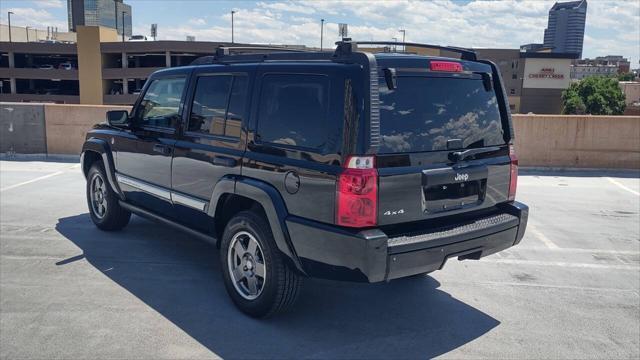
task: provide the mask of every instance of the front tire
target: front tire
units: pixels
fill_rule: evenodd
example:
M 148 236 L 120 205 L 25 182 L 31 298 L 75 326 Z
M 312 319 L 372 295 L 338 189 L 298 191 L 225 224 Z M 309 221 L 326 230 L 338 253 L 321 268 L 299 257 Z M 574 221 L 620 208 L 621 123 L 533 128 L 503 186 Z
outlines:
M 86 193 L 90 216 L 92 221 L 100 230 L 111 231 L 119 230 L 125 227 L 130 221 L 131 213 L 120 206 L 117 196 L 108 183 L 102 162 L 96 161 L 91 167 L 87 175 L 87 180 Z
M 292 306 L 296 301 L 301 284 L 301 277 L 286 264 L 274 241 L 270 227 L 264 218 L 251 211 L 242 211 L 230 220 L 225 229 L 222 240 L 220 253 L 224 280 L 226 289 L 233 302 L 241 311 L 250 316 L 260 318 L 270 316 L 283 311 Z

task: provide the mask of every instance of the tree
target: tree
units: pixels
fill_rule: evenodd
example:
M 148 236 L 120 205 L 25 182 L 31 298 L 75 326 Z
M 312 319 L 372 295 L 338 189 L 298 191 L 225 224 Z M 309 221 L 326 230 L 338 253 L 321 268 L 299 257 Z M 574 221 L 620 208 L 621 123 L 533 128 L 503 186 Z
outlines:
M 620 81 L 634 81 L 636 76 L 635 75 L 634 73 L 629 72 L 627 73 L 618 74 L 616 78 Z
M 563 114 L 581 114 L 604 115 L 619 115 L 623 114 L 625 107 L 625 97 L 619 86 L 617 78 L 594 77 L 590 77 L 571 84 L 569 88 L 564 91 L 562 96 L 563 104 Z

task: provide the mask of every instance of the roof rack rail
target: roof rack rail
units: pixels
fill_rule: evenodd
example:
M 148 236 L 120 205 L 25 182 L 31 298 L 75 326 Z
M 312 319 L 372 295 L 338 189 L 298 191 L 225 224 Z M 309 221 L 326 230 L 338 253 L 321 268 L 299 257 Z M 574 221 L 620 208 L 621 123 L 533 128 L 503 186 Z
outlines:
M 220 46 L 216 48 L 215 55 L 211 55 L 200 57 L 194 60 L 190 65 L 202 65 L 218 63 L 227 63 L 265 61 L 270 59 L 277 60 L 281 60 L 301 58 L 301 60 L 308 58 L 312 58 L 316 52 L 310 50 L 280 47 L 258 46 Z
M 424 48 L 443 50 L 457 53 L 461 55 L 461 59 L 466 60 L 475 61 L 477 60 L 476 53 L 472 50 L 458 47 L 444 46 L 418 43 L 383 41 L 354 41 L 350 39 L 344 39 L 335 43 L 337 46 L 336 51 L 336 55 L 347 55 L 357 50 L 357 45 L 371 45 L 400 46 L 410 46 Z

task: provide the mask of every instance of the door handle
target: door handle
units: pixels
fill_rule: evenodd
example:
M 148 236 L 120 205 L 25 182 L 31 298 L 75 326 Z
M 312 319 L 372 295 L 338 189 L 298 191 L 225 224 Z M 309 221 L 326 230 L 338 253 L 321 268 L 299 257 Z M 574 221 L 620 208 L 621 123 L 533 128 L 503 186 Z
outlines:
M 166 155 L 170 154 L 171 150 L 169 146 L 161 144 L 154 144 L 153 147 L 153 151 L 156 152 Z
M 235 167 L 237 163 L 236 159 L 230 158 L 231 157 L 219 156 L 215 156 L 212 161 L 214 165 L 217 165 L 227 167 Z

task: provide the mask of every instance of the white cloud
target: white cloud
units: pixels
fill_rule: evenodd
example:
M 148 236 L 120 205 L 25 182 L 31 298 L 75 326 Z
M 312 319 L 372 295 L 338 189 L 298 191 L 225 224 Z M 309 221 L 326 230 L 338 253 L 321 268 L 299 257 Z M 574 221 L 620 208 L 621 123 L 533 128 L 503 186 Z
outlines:
M 305 6 L 299 5 L 295 3 L 291 2 L 271 2 L 267 3 L 261 2 L 256 5 L 261 8 L 287 12 L 307 14 L 311 14 L 315 13 L 315 9 Z
M 201 18 L 192 18 L 188 20 L 188 23 L 195 26 L 202 26 L 206 25 L 206 23 L 205 19 Z
M 66 21 L 62 21 L 54 16 L 48 11 L 44 9 L 26 8 L 9 8 L 7 11 L 14 13 L 11 16 L 12 25 L 21 26 L 29 26 L 33 27 L 36 23 L 38 28 L 45 28 L 48 26 L 58 27 L 58 31 L 66 31 L 68 27 L 68 23 Z
M 556 0 L 517 1 L 513 0 L 460 2 L 452 0 L 421 1 L 411 0 L 380 1 L 342 0 L 328 1 L 314 0 L 280 1 L 252 3 L 235 2 L 235 40 L 239 42 L 299 44 L 311 46 L 320 46 L 320 19 L 325 18 L 324 47 L 338 40 L 337 23 L 349 23 L 349 34 L 353 39 L 370 40 L 390 40 L 394 37 L 400 38 L 399 28 L 406 29 L 406 41 L 473 47 L 516 48 L 523 43 L 542 42 L 549 9 Z M 591 57 L 613 53 L 630 57 L 635 68 L 640 57 L 640 1 L 622 1 L 605 0 L 588 2 L 587 31 L 584 47 L 584 56 Z M 196 20 L 174 26 L 164 25 L 160 33 L 171 39 L 183 39 L 187 35 L 194 35 L 200 40 L 229 41 L 231 37 L 230 14 L 226 13 L 209 19 L 206 29 Z
M 66 3 L 61 0 L 39 0 L 35 3 L 37 3 L 38 7 L 45 8 L 62 8 L 66 6 Z

